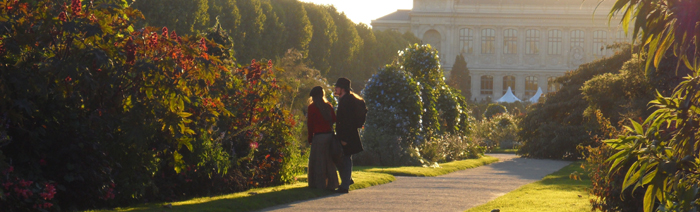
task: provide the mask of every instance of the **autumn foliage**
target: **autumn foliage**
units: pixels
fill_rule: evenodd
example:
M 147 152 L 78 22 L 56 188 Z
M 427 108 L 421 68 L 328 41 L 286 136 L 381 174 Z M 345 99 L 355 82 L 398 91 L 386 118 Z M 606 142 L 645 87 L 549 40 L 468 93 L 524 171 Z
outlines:
M 29 1 L 3 0 L 0 4 L 0 158 L 0 208 L 7 208 L 11 211 L 22 211 L 32 208 L 69 210 L 112 206 L 145 201 L 174 200 L 186 197 L 244 190 L 289 181 L 298 169 L 289 159 L 298 154 L 292 146 L 291 130 L 295 120 L 277 102 L 281 93 L 270 61 L 258 62 L 252 60 L 251 65 L 240 66 L 227 53 L 232 47 L 223 41 L 229 36 L 225 33 L 212 28 L 206 35 L 182 36 L 164 27 L 134 28 L 134 22 L 144 17 L 141 13 L 116 0 Z

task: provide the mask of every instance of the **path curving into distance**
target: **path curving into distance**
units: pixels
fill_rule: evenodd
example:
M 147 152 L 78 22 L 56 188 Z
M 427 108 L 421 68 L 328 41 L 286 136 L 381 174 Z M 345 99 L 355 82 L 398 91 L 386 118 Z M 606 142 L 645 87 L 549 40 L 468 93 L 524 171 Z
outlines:
M 406 177 L 396 176 L 396 181 L 390 183 L 352 191 L 347 194 L 338 194 L 310 200 L 281 205 L 261 210 L 264 211 L 463 211 L 472 207 L 483 204 L 518 188 L 523 185 L 537 181 L 571 163 L 567 161 L 532 159 L 522 158 L 513 154 L 486 154 L 490 156 L 500 158 L 499 162 L 488 165 L 436 177 Z

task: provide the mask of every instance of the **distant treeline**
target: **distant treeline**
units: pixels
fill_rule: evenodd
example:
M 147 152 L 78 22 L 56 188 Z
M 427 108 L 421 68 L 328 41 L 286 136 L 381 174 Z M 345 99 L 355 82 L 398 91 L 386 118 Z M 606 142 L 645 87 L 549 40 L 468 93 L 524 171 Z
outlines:
M 333 6 L 300 2 L 296 0 L 149 0 L 147 1 L 134 1 L 132 6 L 140 10 L 145 17 L 144 25 L 155 26 L 166 26 L 180 34 L 190 34 L 202 32 L 218 23 L 231 35 L 234 43 L 235 56 L 241 63 L 247 63 L 253 59 L 268 58 L 275 59 L 283 56 L 288 49 L 296 49 L 301 52 L 307 65 L 321 71 L 322 75 L 328 78 L 347 77 L 355 81 L 354 85 L 361 89 L 364 83 L 378 68 L 391 61 L 398 50 L 405 48 L 409 44 L 416 43 L 420 40 L 410 33 L 400 33 L 392 31 L 374 31 L 367 25 L 354 23 Z

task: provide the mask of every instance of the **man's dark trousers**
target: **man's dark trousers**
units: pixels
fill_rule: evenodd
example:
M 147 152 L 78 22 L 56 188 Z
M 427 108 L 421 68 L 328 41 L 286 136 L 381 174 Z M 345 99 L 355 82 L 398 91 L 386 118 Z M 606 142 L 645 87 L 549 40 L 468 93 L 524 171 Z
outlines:
M 341 183 L 338 188 L 349 190 L 349 186 L 355 183 L 352 179 L 352 165 L 353 167 L 352 160 L 352 155 L 344 155 L 343 154 L 341 164 L 342 162 L 342 166 L 339 170 L 340 177 L 341 179 Z

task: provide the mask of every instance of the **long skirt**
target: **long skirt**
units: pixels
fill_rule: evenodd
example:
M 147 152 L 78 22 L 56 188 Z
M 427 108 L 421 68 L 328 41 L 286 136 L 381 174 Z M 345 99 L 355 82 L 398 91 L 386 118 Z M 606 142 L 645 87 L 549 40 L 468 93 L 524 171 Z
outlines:
M 329 151 L 329 146 L 332 138 L 332 134 L 320 134 L 314 136 L 312 140 L 311 150 L 309 158 L 308 169 L 308 184 L 310 188 L 315 188 L 333 190 L 339 186 L 339 182 L 335 165 L 332 161 Z

